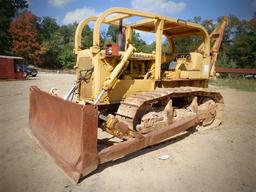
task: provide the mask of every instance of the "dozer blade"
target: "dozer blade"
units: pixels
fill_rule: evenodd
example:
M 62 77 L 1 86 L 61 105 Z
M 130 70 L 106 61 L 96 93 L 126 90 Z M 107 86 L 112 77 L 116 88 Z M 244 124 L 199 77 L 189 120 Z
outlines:
M 98 165 L 97 148 L 97 137 L 98 115 L 97 107 L 90 105 L 83 106 L 52 95 L 42 91 L 34 86 L 30 88 L 30 98 L 29 121 L 30 128 L 33 135 L 38 142 L 40 146 L 50 154 L 59 166 L 73 181 L 78 182 L 80 178 L 86 175 L 96 169 Z
M 37 141 L 54 159 L 59 166 L 71 179 L 77 183 L 79 182 L 81 178 L 87 175 L 97 168 L 97 165 L 121 158 L 129 154 L 137 151 L 146 147 L 160 143 L 179 133 L 183 132 L 190 128 L 195 126 L 207 119 L 207 124 L 213 109 L 211 104 L 212 100 L 206 102 L 198 107 L 198 113 L 194 113 L 186 117 L 171 123 L 165 127 L 157 128 L 154 130 L 144 134 L 139 134 L 127 140 L 124 140 L 117 143 L 108 144 L 107 147 L 97 150 L 98 138 L 97 139 L 98 116 L 98 109 L 93 105 L 79 105 L 42 91 L 38 88 L 34 86 L 30 88 L 30 101 L 29 122 L 31 131 Z M 223 97 L 216 92 L 216 100 L 218 100 L 216 119 L 217 125 L 221 122 L 223 111 Z M 209 91 L 204 93 L 209 96 Z M 200 94 L 202 97 L 203 93 L 201 90 Z M 186 92 L 184 89 L 183 91 L 184 95 Z

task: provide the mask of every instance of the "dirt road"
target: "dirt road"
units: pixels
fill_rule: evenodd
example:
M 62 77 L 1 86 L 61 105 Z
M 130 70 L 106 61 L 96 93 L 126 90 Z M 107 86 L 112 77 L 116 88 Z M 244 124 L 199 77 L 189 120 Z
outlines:
M 41 192 L 109 191 L 113 192 L 118 191 L 194 191 L 233 191 L 256 191 L 256 93 L 243 92 L 229 89 L 220 89 L 225 99 L 225 115 L 224 122 L 219 128 L 202 131 L 174 139 L 159 145 L 146 149 L 114 162 L 108 163 L 99 167 L 99 169 L 89 176 L 78 185 L 73 185 L 35 143 L 27 134 L 25 130 L 28 126 L 28 90 L 30 85 L 38 85 L 41 89 L 48 90 L 52 87 L 58 87 L 62 96 L 73 83 L 73 75 L 48 74 L 44 73 L 39 75 L 36 79 L 24 81 L 0 81 L 0 192 L 24 192 Z M 157 158 L 162 155 L 170 155 L 170 159 L 162 161 Z

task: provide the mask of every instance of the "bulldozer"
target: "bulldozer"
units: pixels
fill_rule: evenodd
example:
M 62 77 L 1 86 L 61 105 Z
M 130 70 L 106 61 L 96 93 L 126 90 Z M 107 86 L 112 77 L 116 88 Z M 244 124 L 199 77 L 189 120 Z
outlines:
M 223 19 L 210 35 L 202 25 L 183 20 L 172 18 L 151 13 L 124 8 L 110 8 L 99 15 L 83 19 L 78 25 L 75 34 L 75 40 L 74 53 L 77 57 L 75 66 L 76 78 L 74 85 L 63 98 L 57 95 L 53 91 L 49 92 L 43 91 L 35 86 L 30 87 L 29 116 L 30 131 L 39 144 L 53 159 L 69 178 L 76 183 L 95 170 L 101 164 L 124 157 L 129 154 L 152 145 L 158 144 L 169 139 L 177 134 L 182 133 L 199 126 L 208 127 L 216 127 L 220 125 L 223 119 L 224 103 L 222 95 L 217 91 L 208 89 L 208 81 L 215 74 L 214 68 L 227 20 Z M 155 40 L 155 46 L 153 51 L 149 53 L 137 51 L 132 38 L 134 31 L 142 31 L 154 34 Z M 202 43 L 198 48 L 187 53 L 175 53 L 175 38 L 182 37 L 201 37 Z M 102 25 L 113 25 L 117 27 L 116 42 L 102 44 L 100 38 Z M 83 29 L 90 24 L 93 23 L 93 44 L 88 48 L 84 48 L 81 42 Z M 170 52 L 165 52 L 163 46 L 165 40 L 170 48 Z

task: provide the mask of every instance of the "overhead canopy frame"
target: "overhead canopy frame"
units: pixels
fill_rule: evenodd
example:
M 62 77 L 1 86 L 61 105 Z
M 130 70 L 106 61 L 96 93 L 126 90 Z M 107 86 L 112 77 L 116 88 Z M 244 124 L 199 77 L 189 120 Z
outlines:
M 140 31 L 156 33 L 157 29 L 156 25 L 158 21 L 163 21 L 163 25 L 161 30 L 163 30 L 163 34 L 168 38 L 172 38 L 176 36 L 185 36 L 198 35 L 204 37 L 204 55 L 209 55 L 210 51 L 210 43 L 209 36 L 207 32 L 203 26 L 198 24 L 179 19 L 176 19 L 156 14 L 149 13 L 141 11 L 124 8 L 115 7 L 107 10 L 103 12 L 97 17 L 90 17 L 85 19 L 80 22 L 78 26 L 76 31 L 75 44 L 75 52 L 81 49 L 81 37 L 82 31 L 85 25 L 92 21 L 95 22 L 93 33 L 93 47 L 97 50 L 100 46 L 100 28 L 102 24 L 107 24 L 118 25 L 118 21 L 121 20 L 133 17 L 140 17 L 144 18 L 138 21 L 128 24 L 123 24 L 123 27 L 128 29 L 135 30 L 140 30 Z

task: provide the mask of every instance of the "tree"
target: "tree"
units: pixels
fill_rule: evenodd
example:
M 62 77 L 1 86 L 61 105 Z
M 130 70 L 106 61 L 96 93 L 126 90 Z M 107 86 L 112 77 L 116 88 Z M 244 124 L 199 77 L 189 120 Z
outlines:
M 109 25 L 109 27 L 108 27 L 106 35 L 107 35 L 107 39 L 113 42 L 116 42 L 116 38 L 118 31 L 118 27 L 114 25 Z
M 40 35 L 40 39 L 44 41 L 50 41 L 51 39 L 52 34 L 56 32 L 59 28 L 59 27 L 55 19 L 50 17 L 43 17 L 41 20 L 40 25 L 39 23 Z
M 235 35 L 234 35 L 232 43 L 226 48 L 227 56 L 228 56 L 230 60 L 232 60 L 236 61 L 238 67 L 245 68 L 256 68 L 256 59 L 255 61 L 256 55 L 256 19 L 249 20 L 251 21 L 242 20 L 238 22 L 234 30 L 236 31 Z
M 38 64 L 42 63 L 41 56 L 45 51 L 45 47 L 40 44 L 38 40 L 37 19 L 37 17 L 30 12 L 26 11 L 21 15 L 17 18 L 11 22 L 9 30 L 12 39 L 12 43 L 11 49 L 14 54 L 24 57 L 28 62 L 34 64 Z
M 73 44 L 74 43 L 70 42 L 66 44 L 62 47 L 62 48 L 61 52 L 58 55 L 58 59 L 60 62 L 62 66 L 62 68 L 73 68 L 75 63 L 75 58 L 72 50 L 73 50 L 74 46 L 73 48 Z
M 255 61 L 256 55 L 256 21 L 255 17 L 250 20 L 241 20 L 234 15 L 230 15 L 228 21 L 228 26 L 226 27 L 225 34 L 224 42 L 222 45 L 222 47 L 218 61 L 218 65 L 227 67 L 240 68 L 256 68 L 256 59 Z
M 201 24 L 204 26 L 209 34 L 213 31 L 216 26 L 214 25 L 212 20 L 206 19 L 204 20 L 203 20 Z
M 62 66 L 62 68 L 71 68 L 74 66 L 75 62 L 75 55 L 73 54 L 74 42 L 74 36 L 77 25 L 76 23 L 72 24 L 66 25 L 60 27 L 59 31 L 63 38 L 63 40 L 61 44 L 61 50 L 57 56 L 58 59 Z
M 62 50 L 63 39 L 63 35 L 61 34 L 59 30 L 60 28 L 55 19 L 48 17 L 44 17 L 39 24 L 39 27 L 40 31 L 39 36 L 40 42 L 41 42 L 45 45 L 46 49 L 46 52 L 42 55 L 43 59 L 44 63 L 43 63 L 42 67 L 53 68 L 61 68 L 62 66 L 58 58 L 58 56 Z
M 0 54 L 8 54 L 10 45 L 10 36 L 8 32 L 9 26 L 11 22 L 12 18 L 14 18 L 14 17 L 18 11 L 18 10 L 22 10 L 28 7 L 28 2 L 25 0 L 0 0 L 0 43 L 1 41 L 0 48 Z
M 83 48 L 87 49 L 91 47 L 93 43 L 93 32 L 91 28 L 87 25 L 84 27 L 84 29 L 82 33 L 82 41 L 81 39 L 82 43 L 82 48 Z
M 136 51 L 141 52 L 143 52 L 146 45 L 147 45 L 145 41 L 140 37 L 140 34 L 134 31 L 133 31 L 132 35 L 131 42 L 136 49 Z

